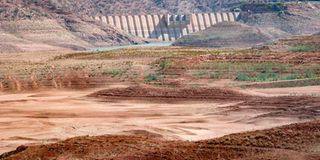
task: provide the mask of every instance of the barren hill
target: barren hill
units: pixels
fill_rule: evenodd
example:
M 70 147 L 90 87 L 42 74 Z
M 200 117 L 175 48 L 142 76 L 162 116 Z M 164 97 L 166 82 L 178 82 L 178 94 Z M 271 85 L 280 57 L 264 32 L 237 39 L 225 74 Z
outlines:
M 270 12 L 260 12 L 262 11 L 254 12 L 251 11 L 259 6 L 253 4 L 247 5 L 246 9 L 250 12 L 243 12 L 240 18 L 240 22 L 244 23 L 248 25 L 253 26 L 264 28 L 275 28 L 294 35 L 309 34 L 314 34 L 320 30 L 320 3 L 287 3 L 282 5 L 278 4 L 272 5 L 273 6 Z M 269 5 L 263 5 L 268 6 Z
M 241 14 L 240 21 L 245 24 L 266 30 L 272 36 L 278 37 L 278 33 L 285 37 L 289 34 L 310 34 L 320 30 L 319 13 L 320 5 L 314 3 L 292 4 L 288 5 L 286 13 L 282 13 L 282 9 L 271 12 L 262 12 L 254 13 L 254 8 L 264 9 L 251 4 L 243 6 L 243 2 L 238 0 L 225 1 L 215 0 L 204 0 L 202 1 L 194 0 L 116 0 L 38 0 L 5 0 L 0 2 L 0 33 L 1 33 L 0 52 L 48 50 L 70 49 L 75 50 L 81 50 L 104 46 L 138 43 L 143 41 L 107 25 L 91 20 L 88 16 L 97 15 L 107 15 L 157 13 L 179 13 L 183 14 L 197 12 L 208 12 L 220 10 L 231 10 L 239 8 L 246 12 Z M 272 11 L 274 6 L 264 5 L 264 7 Z M 273 36 L 271 32 L 277 32 Z
M 269 42 L 281 38 L 286 38 L 290 36 L 297 35 L 314 34 L 320 31 L 320 3 L 314 3 L 290 3 L 258 4 L 244 4 L 239 7 L 242 11 L 239 18 L 238 17 L 239 24 L 219 24 L 200 32 L 183 37 L 175 43 L 175 45 L 186 46 L 209 47 L 249 47 Z
M 123 14 L 164 13 L 185 13 L 211 11 L 218 2 L 217 0 L 212 1 L 208 0 L 202 1 L 190 0 L 186 1 L 170 0 L 121 0 L 117 1 L 95 0 L 5 0 L 0 2 L 0 34 L 1 32 L 0 52 L 11 52 L 49 50 L 57 50 L 64 49 L 81 50 L 104 46 L 116 45 L 142 42 L 138 39 L 104 24 L 92 21 L 89 16 L 100 14 L 106 15 Z
M 0 52 L 30 51 L 49 50 L 58 50 L 63 49 L 82 50 L 102 46 L 118 45 L 121 44 L 136 43 L 140 42 L 140 40 L 114 28 L 94 21 L 89 18 L 65 8 L 60 8 L 51 3 L 54 1 L 21 1 L 17 0 L 15 1 L 4 1 L 0 2 L 0 31 L 1 37 L 0 48 Z
M 176 41 L 173 45 L 182 46 L 208 47 L 250 47 L 258 44 L 262 44 L 267 41 L 271 40 L 284 34 L 280 31 L 276 31 L 262 30 L 257 27 L 253 27 L 246 25 L 238 23 L 230 22 L 225 22 L 213 26 L 203 31 L 188 35 Z

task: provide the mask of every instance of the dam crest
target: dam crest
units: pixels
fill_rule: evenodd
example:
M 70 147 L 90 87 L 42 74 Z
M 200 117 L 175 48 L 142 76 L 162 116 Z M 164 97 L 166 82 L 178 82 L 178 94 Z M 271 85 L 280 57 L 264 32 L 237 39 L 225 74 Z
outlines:
M 131 15 L 109 16 L 94 16 L 93 19 L 107 24 L 117 28 L 126 32 L 133 35 L 143 38 L 156 39 L 164 41 L 173 41 L 185 35 L 203 30 L 218 23 L 223 22 L 232 22 L 236 21 L 240 13 L 238 12 L 222 12 L 217 13 L 200 13 L 184 15 L 172 15 L 168 14 L 164 15 Z

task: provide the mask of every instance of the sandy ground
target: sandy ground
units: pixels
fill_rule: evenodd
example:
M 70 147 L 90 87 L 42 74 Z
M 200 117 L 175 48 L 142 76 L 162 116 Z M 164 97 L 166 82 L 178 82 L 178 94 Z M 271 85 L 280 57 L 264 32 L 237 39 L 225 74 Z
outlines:
M 304 87 L 298 87 L 280 88 L 274 88 L 256 89 L 251 89 L 247 90 L 247 93 L 258 94 L 260 94 L 266 96 L 311 96 L 320 97 L 320 87 L 318 86 L 306 86 Z
M 254 118 L 269 112 L 266 110 L 237 110 L 230 112 L 225 111 L 232 109 L 227 106 L 234 106 L 242 101 L 195 101 L 166 103 L 136 100 L 116 100 L 102 101 L 99 99 L 86 97 L 86 95 L 105 88 L 97 88 L 99 89 L 75 90 L 52 90 L 32 92 L 16 94 L 0 93 L 0 153 L 12 150 L 22 144 L 55 142 L 59 140 L 77 136 L 90 135 L 119 134 L 129 134 L 139 130 L 143 130 L 163 136 L 163 138 L 173 140 L 201 140 L 218 137 L 232 133 L 253 130 L 269 128 L 302 121 L 294 117 L 274 117 Z M 244 90 L 241 92 L 259 95 L 275 96 L 279 94 L 306 94 L 319 93 L 320 86 L 285 89 L 258 89 Z M 112 86 L 115 87 L 125 87 L 123 86 Z

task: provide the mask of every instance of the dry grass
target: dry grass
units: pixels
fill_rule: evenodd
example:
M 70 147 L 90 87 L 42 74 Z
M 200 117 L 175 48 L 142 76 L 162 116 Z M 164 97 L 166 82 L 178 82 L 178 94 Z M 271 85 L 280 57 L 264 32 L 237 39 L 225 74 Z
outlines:
M 194 80 L 209 79 L 214 80 L 225 79 L 229 79 L 241 81 L 254 81 L 258 82 L 301 79 L 308 78 L 316 78 L 320 75 L 318 62 L 319 56 L 317 53 L 295 53 L 295 56 L 290 53 L 275 53 L 266 49 L 218 49 L 196 48 L 174 47 L 156 47 L 154 48 L 142 48 L 124 49 L 100 52 L 41 52 L 22 53 L 12 54 L 4 54 L 0 55 L 0 80 L 2 88 L 17 88 L 17 82 L 27 86 L 22 88 L 36 88 L 33 84 L 48 86 L 56 86 L 54 81 L 67 81 L 76 75 L 87 81 L 97 83 L 123 81 L 143 83 L 149 83 L 154 81 L 158 83 L 174 83 L 180 79 L 191 80 L 195 83 L 198 83 Z

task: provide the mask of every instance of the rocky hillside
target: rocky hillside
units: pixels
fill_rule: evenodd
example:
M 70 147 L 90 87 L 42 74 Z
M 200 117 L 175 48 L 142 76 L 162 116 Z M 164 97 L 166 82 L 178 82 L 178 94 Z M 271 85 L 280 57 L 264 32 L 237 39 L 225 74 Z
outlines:
M 217 25 L 211 28 L 209 28 L 201 32 L 185 36 L 176 42 L 175 45 L 186 46 L 209 47 L 248 47 L 270 42 L 280 38 L 286 38 L 290 36 L 297 35 L 314 34 L 319 32 L 320 28 L 320 3 L 313 2 L 315 3 L 285 3 L 263 4 L 244 4 L 238 7 L 242 11 L 238 20 L 238 21 L 244 25 Z
M 0 10 L 0 19 L 25 18 L 46 16 L 50 16 L 46 11 L 54 12 L 60 14 L 65 14 L 76 13 L 82 15 L 86 15 L 107 14 L 111 15 L 118 14 L 128 14 L 159 13 L 186 13 L 195 12 L 212 11 L 212 8 L 218 4 L 218 0 L 205 0 L 201 1 L 193 0 L 187 0 L 183 1 L 179 0 L 110 0 L 45 0 L 4 0 L 0 2 L 1 9 Z M 25 10 L 19 10 L 22 6 Z
M 2 41 L 0 43 L 0 52 L 38 51 L 41 50 L 55 50 L 64 49 L 81 50 L 104 46 L 116 45 L 142 42 L 140 40 L 109 26 L 93 21 L 88 17 L 94 15 L 101 14 L 105 15 L 126 14 L 163 13 L 180 13 L 203 12 L 211 11 L 217 6 L 227 5 L 238 1 L 234 0 L 227 3 L 216 0 L 205 0 L 201 1 L 195 0 L 186 0 L 184 1 L 176 0 L 90 0 L 2 0 L 0 3 L 0 32 Z
M 58 0 L 50 0 L 62 8 L 66 8 L 75 11 L 80 12 L 87 15 L 92 15 L 101 14 L 105 15 L 134 14 L 143 14 L 147 13 L 154 14 L 166 13 L 177 14 L 185 14 L 197 12 L 227 11 L 234 9 L 251 0 L 187 0 Z M 297 1 L 295 0 L 284 0 L 287 1 Z
M 12 2 L 16 4 L 31 5 L 35 5 L 43 7 L 43 8 L 60 10 L 58 11 L 63 12 L 75 12 L 87 15 L 106 14 L 132 14 L 155 13 L 181 13 L 202 12 L 211 11 L 214 9 L 218 9 L 225 8 L 228 6 L 240 3 L 240 0 L 229 0 L 228 2 L 219 0 L 162 0 L 7 0 L 7 2 Z
M 313 34 L 320 31 L 320 3 L 302 3 L 298 4 L 294 3 L 289 3 L 291 4 L 275 5 L 263 5 L 272 9 L 267 12 L 264 12 L 265 10 L 258 6 L 253 4 L 248 5 L 247 4 L 243 10 L 247 11 L 242 13 L 240 18 L 240 22 L 253 26 L 267 28 L 274 28 L 279 29 L 290 34 L 296 35 L 307 34 Z M 257 10 L 258 7 L 261 10 Z
M 39 6 L 42 8 L 49 10 L 55 10 L 61 13 L 69 13 L 71 12 L 79 14 L 88 15 L 92 15 L 101 14 L 105 15 L 130 14 L 139 14 L 150 13 L 154 14 L 167 13 L 184 14 L 198 12 L 207 12 L 233 9 L 239 6 L 245 2 L 242 0 L 230 0 L 226 1 L 220 0 L 4 0 L 3 3 L 26 6 Z
M 104 46 L 116 45 L 141 42 L 140 40 L 114 28 L 101 23 L 96 22 L 87 17 L 72 11 L 72 8 L 67 8 L 59 7 L 59 4 L 52 3 L 55 1 L 47 0 L 40 1 L 34 0 L 9 0 L 0 2 L 0 32 L 1 36 L 0 47 L 0 52 L 38 51 L 41 50 L 59 50 L 64 49 L 81 50 Z
M 176 41 L 173 45 L 182 46 L 205 47 L 213 47 L 217 48 L 222 47 L 250 47 L 255 45 L 262 44 L 275 38 L 283 34 L 281 31 L 276 31 L 262 30 L 257 27 L 253 27 L 246 25 L 238 23 L 230 22 L 223 22 L 225 23 L 220 23 L 209 28 L 203 31 L 197 32 L 193 34 L 188 35 Z
M 67 49 L 80 50 L 104 46 L 116 45 L 142 42 L 141 40 L 104 24 L 91 20 L 88 16 L 97 15 L 140 14 L 151 13 L 178 13 L 209 12 L 219 10 L 227 10 L 240 9 L 244 11 L 240 18 L 240 22 L 269 31 L 276 31 L 276 35 L 282 31 L 284 36 L 294 34 L 310 34 L 320 30 L 319 14 L 320 10 L 320 5 L 302 3 L 301 5 L 296 3 L 289 5 L 288 7 L 256 4 L 249 4 L 239 0 L 231 0 L 227 1 L 215 0 L 136 0 L 2 0 L 0 3 L 0 32 L 2 41 L 0 43 L 0 52 L 47 50 Z

